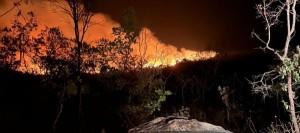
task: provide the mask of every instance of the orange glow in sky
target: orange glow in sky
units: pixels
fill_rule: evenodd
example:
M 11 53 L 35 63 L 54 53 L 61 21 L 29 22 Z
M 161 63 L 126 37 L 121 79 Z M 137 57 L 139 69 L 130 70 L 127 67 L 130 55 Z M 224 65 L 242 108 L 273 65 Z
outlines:
M 166 44 L 160 41 L 151 30 L 145 27 L 141 30 L 139 38 L 137 36 L 137 44 L 132 45 L 133 50 L 132 54 L 138 57 L 144 56 L 143 57 L 147 62 L 142 66 L 146 67 L 169 66 L 173 66 L 177 63 L 185 59 L 191 61 L 204 60 L 209 59 L 214 57 L 218 54 L 213 51 L 194 51 L 183 48 L 179 48 L 179 49 L 171 44 Z M 20 6 L 21 10 L 25 13 L 29 11 L 33 11 L 37 16 L 39 26 L 38 28 L 38 32 L 46 26 L 51 27 L 59 27 L 66 37 L 73 37 L 73 33 L 72 26 L 68 21 L 66 16 L 62 13 L 56 12 L 53 11 L 53 7 L 46 1 L 31 1 L 27 4 L 23 4 Z M 108 15 L 104 14 L 97 13 L 92 20 L 92 22 L 97 24 L 89 28 L 85 40 L 87 43 L 92 44 L 101 38 L 113 39 L 112 28 L 115 27 L 120 26 L 120 24 L 112 20 Z M 13 10 L 4 16 L 0 17 L 0 25 L 5 26 L 10 26 L 18 10 Z M 4 6 L 0 7 L 0 13 L 7 11 L 12 6 L 15 1 L 7 1 Z M 34 65 L 30 65 L 29 69 L 39 69 Z
M 183 48 L 178 49 L 178 48 L 170 44 L 165 44 L 160 42 L 158 38 L 155 37 L 154 33 L 150 32 L 152 31 L 146 28 L 143 28 L 140 34 L 140 37 L 144 37 L 143 38 L 139 46 L 138 44 L 133 45 L 134 53 L 138 55 L 140 54 L 138 53 L 144 53 L 145 59 L 149 61 L 143 66 L 146 67 L 169 66 L 174 66 L 175 64 L 184 60 L 194 61 L 201 60 L 206 60 L 214 57 L 218 54 L 217 53 L 213 51 L 194 51 Z

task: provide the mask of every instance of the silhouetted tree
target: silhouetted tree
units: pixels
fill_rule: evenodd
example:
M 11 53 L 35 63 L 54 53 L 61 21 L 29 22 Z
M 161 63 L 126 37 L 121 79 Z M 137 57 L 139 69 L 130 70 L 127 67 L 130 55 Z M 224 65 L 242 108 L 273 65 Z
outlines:
M 115 38 L 111 41 L 103 38 L 99 40 L 96 47 L 97 47 L 99 54 L 103 57 L 100 57 L 100 61 L 103 66 L 117 67 L 117 68 L 122 70 L 124 71 L 128 71 L 134 69 L 136 66 L 135 62 L 135 58 L 133 54 L 133 50 L 132 45 L 136 43 L 136 38 L 138 34 L 139 31 L 136 27 L 135 21 L 134 10 L 131 8 L 127 8 L 123 16 L 123 22 L 120 27 L 114 27 L 112 28 L 113 34 Z
M 73 85 L 73 83 L 71 79 L 71 75 L 73 75 L 74 69 L 75 64 L 72 63 L 70 58 L 71 52 L 71 41 L 67 38 L 66 38 L 58 27 L 51 28 L 47 27 L 45 29 L 41 30 L 41 32 L 35 40 L 33 45 L 32 62 L 40 67 L 40 72 L 38 73 L 44 74 L 44 84 L 48 86 L 53 86 L 49 89 L 57 96 L 57 100 L 58 106 L 57 116 L 54 121 L 53 125 L 53 129 L 56 130 L 56 125 L 58 121 L 63 110 L 65 99 L 65 94 L 70 92 L 66 89 Z
M 70 40 L 63 35 L 59 28 L 55 27 L 54 28 L 50 28 L 47 27 L 38 35 L 39 37 L 35 39 L 34 52 L 33 62 L 39 64 L 44 74 L 53 77 L 59 78 L 65 75 L 64 71 L 67 69 L 71 69 L 69 70 L 70 72 L 72 68 L 70 62 L 71 47 Z
M 76 54 L 77 64 L 76 69 L 77 67 L 76 74 L 77 86 L 78 106 L 78 115 L 79 131 L 80 133 L 82 123 L 81 118 L 82 108 L 81 101 L 82 103 L 81 96 L 81 68 L 82 62 L 81 51 L 83 44 L 85 35 L 88 29 L 91 24 L 91 20 L 94 14 L 89 8 L 83 5 L 82 0 L 65 0 L 62 2 L 66 2 L 66 6 L 58 1 L 54 1 L 50 0 L 51 4 L 58 8 L 61 11 L 70 18 L 72 24 L 74 29 L 74 41 L 76 45 Z
M 9 38 L 5 36 L 7 33 L 11 32 L 11 29 L 5 28 L 0 32 L 5 35 L 3 37 L 1 39 L 2 46 L 0 46 L 0 64 L 1 68 L 5 69 L 16 70 L 19 65 L 19 61 L 17 61 L 16 57 L 17 49 L 15 45 L 13 45 L 11 41 L 12 41 L 11 38 Z
M 136 43 L 136 38 L 139 32 L 136 26 L 135 19 L 135 14 L 133 8 L 130 8 L 126 9 L 124 14 L 123 17 L 123 22 L 121 25 L 121 27 L 115 27 L 111 30 L 113 30 L 113 34 L 116 38 L 114 39 L 113 43 L 115 43 L 117 47 L 117 53 L 118 53 L 120 57 L 118 61 L 117 59 L 116 65 L 117 63 L 118 67 L 125 71 L 132 70 L 135 66 L 135 61 L 134 57 L 132 53 L 133 49 L 132 50 L 132 45 Z
M 97 43 L 95 47 L 96 51 L 97 54 L 99 55 L 98 60 L 100 66 L 100 72 L 102 72 L 106 71 L 110 68 L 116 67 L 117 66 L 113 66 L 112 62 L 115 60 L 117 55 L 116 44 L 112 42 L 107 39 L 101 38 Z
M 149 39 L 148 34 L 147 30 L 143 29 L 145 30 L 141 30 L 140 34 L 137 38 L 138 52 L 135 56 L 136 56 L 136 60 L 137 68 L 141 70 L 142 69 L 143 69 L 145 64 L 147 64 L 148 60 L 146 56 L 147 52 L 154 52 L 152 51 L 146 51 L 148 50 L 148 46 L 150 41 L 149 42 L 150 38 Z
M 3 64 L 3 66 L 11 68 L 15 70 L 19 68 L 22 64 L 26 68 L 28 64 L 27 63 L 25 57 L 26 54 L 28 58 L 31 50 L 31 48 L 33 44 L 33 38 L 31 33 L 35 30 L 36 30 L 38 23 L 37 25 L 36 15 L 32 12 L 28 12 L 25 17 L 20 10 L 17 14 L 15 19 L 10 27 L 6 27 L 0 32 L 4 35 L 2 35 L 1 40 L 2 45 L 0 45 L 2 53 L 0 59 Z M 16 56 L 20 57 L 18 58 L 18 60 Z
M 100 64 L 98 59 L 99 57 L 98 52 L 97 54 L 97 49 L 93 46 L 92 45 L 87 43 L 83 43 L 82 52 L 82 59 L 83 57 L 82 64 L 82 68 L 81 68 L 83 72 L 88 73 L 95 73 L 99 71 L 99 69 L 98 69 Z
M 0 17 L 3 17 L 4 16 L 16 8 L 18 8 L 20 12 L 20 9 L 17 7 L 20 7 L 22 3 L 28 4 L 29 0 L 20 0 L 16 2 L 13 2 L 13 4 L 11 8 L 10 8 L 6 11 L 2 13 L 0 13 Z

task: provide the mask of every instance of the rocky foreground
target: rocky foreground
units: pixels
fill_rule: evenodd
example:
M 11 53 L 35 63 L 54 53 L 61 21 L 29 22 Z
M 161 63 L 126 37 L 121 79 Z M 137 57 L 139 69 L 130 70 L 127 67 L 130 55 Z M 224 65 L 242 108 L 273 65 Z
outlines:
M 139 127 L 137 127 L 130 129 L 128 133 L 139 133 L 152 132 L 156 132 L 175 131 L 173 132 L 182 131 L 196 132 L 205 133 L 233 133 L 227 130 L 226 130 L 220 126 L 213 125 L 205 122 L 200 122 L 194 119 L 189 120 L 189 119 L 185 117 L 180 117 L 171 116 L 167 117 L 159 117 L 151 121 L 138 126 Z

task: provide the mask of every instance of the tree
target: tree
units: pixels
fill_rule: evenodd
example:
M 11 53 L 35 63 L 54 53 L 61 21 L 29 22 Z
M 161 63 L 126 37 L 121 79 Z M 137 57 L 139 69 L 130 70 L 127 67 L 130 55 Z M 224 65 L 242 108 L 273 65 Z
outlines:
M 288 93 L 289 103 L 283 102 L 287 105 L 286 108 L 290 111 L 291 117 L 291 121 L 293 125 L 293 128 L 296 133 L 299 133 L 299 124 L 296 117 L 295 104 L 295 92 L 298 87 L 299 83 L 299 73 L 300 75 L 299 66 L 300 61 L 299 54 L 300 50 L 297 48 L 296 52 L 292 52 L 292 40 L 296 33 L 295 33 L 297 17 L 296 6 L 299 1 L 297 0 L 287 0 L 283 1 L 271 0 L 262 0 L 262 3 L 256 5 L 256 9 L 258 14 L 258 18 L 262 18 L 266 32 L 266 39 L 265 39 L 256 33 L 252 31 L 252 35 L 262 42 L 265 46 L 260 47 L 261 49 L 271 51 L 277 58 L 280 62 L 278 66 L 269 71 L 257 76 L 254 76 L 254 82 L 250 81 L 255 92 L 262 92 L 263 94 L 267 94 L 267 92 L 276 89 L 276 85 L 280 85 L 281 91 Z M 282 22 L 287 26 L 283 29 L 286 30 L 285 41 L 282 48 L 275 48 L 275 45 L 271 46 L 272 35 L 271 31 L 277 25 Z M 281 20 L 282 17 L 286 20 Z
M 100 63 L 101 63 L 103 67 L 109 66 L 110 67 L 115 67 L 123 71 L 126 71 L 133 70 L 136 66 L 135 58 L 133 54 L 133 50 L 132 45 L 136 44 L 136 38 L 139 34 L 139 30 L 136 26 L 135 21 L 134 10 L 131 8 L 129 8 L 125 10 L 123 17 L 123 21 L 121 25 L 121 26 L 112 28 L 114 39 L 112 40 L 105 39 L 103 38 L 99 40 L 96 47 L 98 52 L 101 56 L 100 59 Z
M 63 77 L 65 74 L 63 71 L 66 69 L 70 69 L 71 71 L 71 67 L 68 67 L 70 63 L 70 56 L 71 52 L 70 43 L 69 39 L 64 36 L 59 28 L 55 27 L 53 28 L 49 28 L 47 27 L 43 30 L 40 31 L 42 32 L 38 35 L 39 37 L 35 39 L 35 43 L 33 53 L 32 62 L 40 66 L 42 72 L 46 75 L 57 78 Z
M 135 19 L 135 13 L 133 8 L 129 8 L 125 10 L 123 17 L 123 21 L 120 27 L 115 27 L 111 30 L 113 30 L 113 35 L 115 36 L 115 40 L 114 38 L 113 43 L 115 43 L 117 47 L 117 55 L 118 53 L 120 58 L 119 58 L 116 63 L 118 66 L 120 68 L 125 71 L 132 70 L 135 66 L 134 57 L 132 53 L 133 50 L 132 45 L 136 43 L 136 38 L 139 32 L 136 26 Z
M 56 85 L 51 89 L 57 89 L 55 90 L 54 90 L 58 96 L 58 103 L 59 107 L 57 116 L 53 124 L 53 129 L 55 130 L 56 129 L 56 125 L 59 119 L 63 109 L 64 105 L 64 98 L 66 91 L 67 86 L 68 88 L 68 79 L 71 73 L 70 72 L 72 69 L 70 61 L 70 51 L 71 53 L 69 39 L 67 39 L 57 27 L 51 28 L 46 27 L 46 29 L 41 31 L 37 40 L 37 44 L 40 43 L 41 47 L 39 48 L 34 48 L 39 51 L 34 52 L 39 54 L 35 55 L 39 58 L 41 65 L 40 65 L 44 71 L 44 73 L 48 82 L 53 86 Z M 58 89 L 55 88 L 57 87 Z
M 83 5 L 84 0 L 63 0 L 65 1 L 67 6 L 64 6 L 64 4 L 59 2 L 59 1 L 50 0 L 50 3 L 55 7 L 61 11 L 70 18 L 70 22 L 72 23 L 74 31 L 74 41 L 76 45 L 76 62 L 77 60 L 76 70 L 77 91 L 78 101 L 78 113 L 79 133 L 81 129 L 81 115 L 82 109 L 81 104 L 82 100 L 81 95 L 81 72 L 82 58 L 81 53 L 85 35 L 88 29 L 91 25 L 91 20 L 94 14 L 90 9 L 89 7 Z
M 141 30 L 140 34 L 137 38 L 138 51 L 137 55 L 137 59 L 136 64 L 137 64 L 137 68 L 141 70 L 142 68 L 143 70 L 144 65 L 147 64 L 148 60 L 147 62 L 147 58 L 146 56 L 149 43 L 150 42 L 147 31 L 148 30 L 144 29 L 142 30 Z
M 17 49 L 15 45 L 11 45 L 11 39 L 9 37 L 3 36 L 1 39 L 2 46 L 0 46 L 0 68 L 11 70 L 16 70 L 18 68 L 19 64 L 19 63 L 16 58 L 16 55 Z M 5 28 L 0 32 L 6 34 L 9 32 L 11 32 L 11 30 L 7 28 Z
M 13 3 L 12 7 L 6 11 L 2 13 L 0 13 L 0 17 L 3 17 L 4 16 L 16 8 L 18 8 L 21 4 L 23 2 L 26 4 L 28 4 L 29 0 L 20 0 L 18 1 Z
M 107 39 L 101 38 L 97 43 L 95 49 L 96 53 L 100 56 L 97 58 L 98 64 L 99 62 L 100 72 L 102 72 L 106 71 L 110 68 L 115 67 L 117 66 L 112 66 L 111 62 L 113 62 L 116 57 L 116 51 L 115 47 L 116 44 L 111 42 L 111 41 Z
M 33 44 L 33 38 L 31 34 L 33 31 L 37 29 L 37 22 L 36 15 L 32 12 L 28 12 L 25 17 L 25 14 L 24 16 L 20 10 L 17 14 L 15 19 L 10 27 L 6 27 L 0 32 L 4 35 L 1 37 L 1 41 L 2 45 L 0 45 L 1 49 L 1 55 L 0 59 L 4 66 L 8 67 L 13 68 L 13 70 L 19 69 L 22 64 L 26 68 L 22 68 L 22 69 L 27 70 L 27 61 L 24 56 L 27 55 L 26 57 L 29 57 L 29 53 L 30 49 Z M 18 60 L 16 57 L 17 55 L 19 58 Z
M 82 55 L 83 58 L 82 63 L 82 71 L 85 73 L 95 73 L 99 71 L 99 63 L 98 58 L 99 60 L 99 54 L 98 56 L 97 49 L 93 46 L 90 45 L 92 44 L 84 43 L 83 42 Z
M 125 10 L 123 17 L 123 22 L 120 27 L 115 27 L 111 30 L 113 30 L 113 34 L 115 37 L 115 38 L 112 43 L 115 44 L 117 52 L 118 55 L 115 57 L 120 58 L 116 60 L 116 64 L 118 67 L 119 68 L 125 71 L 131 70 L 134 69 L 135 65 L 134 57 L 132 53 L 133 50 L 132 45 L 136 43 L 136 38 L 138 34 L 139 33 L 137 27 L 136 29 L 135 17 L 135 13 L 133 8 L 129 8 Z

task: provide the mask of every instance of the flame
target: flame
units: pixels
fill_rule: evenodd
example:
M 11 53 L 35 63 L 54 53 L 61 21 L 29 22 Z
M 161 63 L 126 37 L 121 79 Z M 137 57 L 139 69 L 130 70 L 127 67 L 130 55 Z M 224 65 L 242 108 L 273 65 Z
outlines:
M 146 27 L 143 27 L 137 39 L 137 43 L 132 46 L 133 50 L 132 54 L 139 60 L 144 60 L 143 67 L 173 66 L 182 61 L 185 60 L 195 61 L 200 60 L 206 60 L 214 57 L 218 54 L 214 51 L 196 51 L 190 50 L 183 48 L 178 49 L 178 48 L 171 44 L 166 44 L 160 41 L 150 29 Z M 20 8 L 24 13 L 29 11 L 33 11 L 37 15 L 39 27 L 35 33 L 32 33 L 32 36 L 36 36 L 40 30 L 46 26 L 51 27 L 59 27 L 62 31 L 66 37 L 73 37 L 73 31 L 72 27 L 69 22 L 65 20 L 67 17 L 62 13 L 58 13 L 53 11 L 53 7 L 46 1 L 41 0 L 36 2 L 28 3 L 27 5 L 23 4 Z M 93 18 L 92 22 L 99 24 L 95 25 L 88 30 L 85 41 L 93 46 L 97 39 L 98 40 L 103 37 L 108 39 L 113 40 L 112 29 L 114 27 L 120 26 L 120 24 L 114 21 L 107 15 L 101 13 L 97 13 Z M 4 16 L 0 17 L 0 24 L 3 26 L 9 26 L 15 17 L 14 17 L 18 10 L 13 10 Z M 44 73 L 44 71 L 40 69 L 38 65 L 34 65 L 33 63 L 30 63 L 30 57 L 25 57 L 27 63 L 27 67 L 23 66 L 19 70 L 28 72 L 28 70 L 33 71 L 38 71 L 38 73 Z M 12 6 L 14 1 L 9 1 L 7 0 L 5 6 L 2 8 L 0 8 L 0 14 L 6 11 Z
M 133 50 L 135 54 L 139 57 L 144 56 L 145 60 L 147 60 L 147 62 L 142 66 L 145 67 L 150 67 L 169 66 L 173 66 L 180 62 L 184 60 L 194 61 L 201 60 L 206 60 L 214 57 L 218 54 L 214 51 L 196 51 L 188 50 L 184 48 L 182 48 L 179 50 L 174 46 L 170 44 L 165 44 L 159 41 L 159 40 L 150 29 L 146 28 L 143 28 L 138 38 L 137 37 L 138 42 L 139 43 L 132 46 Z

